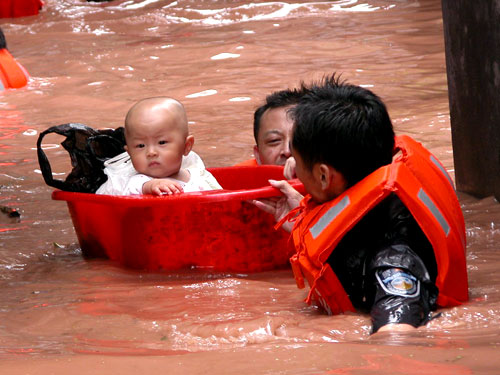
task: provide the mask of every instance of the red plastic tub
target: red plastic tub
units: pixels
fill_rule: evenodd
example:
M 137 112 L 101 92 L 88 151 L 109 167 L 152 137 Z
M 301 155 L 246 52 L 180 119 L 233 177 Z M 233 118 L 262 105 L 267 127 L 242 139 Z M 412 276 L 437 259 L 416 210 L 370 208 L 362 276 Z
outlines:
M 273 217 L 250 204 L 246 200 L 279 196 L 280 192 L 269 185 L 268 179 L 283 179 L 283 168 L 276 166 L 259 166 L 255 167 L 230 167 L 209 169 L 225 190 L 188 193 L 172 196 L 113 196 L 54 191 L 51 198 L 66 201 L 82 251 L 87 256 L 107 257 L 129 267 L 148 270 L 172 270 L 196 267 L 222 271 L 255 272 L 287 267 L 292 250 L 288 241 L 289 235 L 283 229 L 275 230 Z M 303 186 L 297 180 L 291 184 L 302 192 Z

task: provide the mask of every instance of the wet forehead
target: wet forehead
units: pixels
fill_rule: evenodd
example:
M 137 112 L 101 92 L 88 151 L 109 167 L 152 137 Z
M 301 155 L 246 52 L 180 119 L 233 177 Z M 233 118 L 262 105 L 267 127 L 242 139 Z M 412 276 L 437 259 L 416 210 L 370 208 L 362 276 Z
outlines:
M 265 111 L 265 112 L 261 118 L 261 121 L 259 134 L 259 138 L 274 134 L 278 135 L 287 136 L 290 134 L 293 124 L 293 122 L 287 112 L 291 106 L 286 107 L 272 108 Z
M 174 105 L 159 103 L 145 103 L 149 105 L 138 106 L 132 110 L 127 116 L 125 125 L 126 131 L 126 136 L 130 137 L 143 136 L 151 136 L 156 134 L 169 133 L 178 133 L 187 136 L 188 131 L 187 126 L 187 120 L 183 110 L 182 106 L 174 104 Z

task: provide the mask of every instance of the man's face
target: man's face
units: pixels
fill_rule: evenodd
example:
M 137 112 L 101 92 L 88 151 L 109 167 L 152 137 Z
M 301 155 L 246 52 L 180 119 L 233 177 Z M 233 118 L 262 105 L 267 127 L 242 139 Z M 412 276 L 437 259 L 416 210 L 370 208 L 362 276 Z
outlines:
M 287 114 L 288 107 L 272 108 L 265 111 L 260 120 L 260 126 L 258 135 L 257 144 L 254 148 L 255 156 L 259 164 L 266 165 L 285 165 L 286 160 L 291 156 L 289 142 L 290 144 L 293 122 Z

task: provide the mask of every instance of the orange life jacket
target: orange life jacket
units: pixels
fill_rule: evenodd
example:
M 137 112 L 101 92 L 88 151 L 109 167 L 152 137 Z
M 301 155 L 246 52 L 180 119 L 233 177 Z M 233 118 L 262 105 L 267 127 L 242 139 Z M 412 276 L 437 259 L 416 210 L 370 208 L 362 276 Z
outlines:
M 439 290 L 437 304 L 442 307 L 458 305 L 468 300 L 468 286 L 465 255 L 466 240 L 464 218 L 451 180 L 439 161 L 419 143 L 407 136 L 397 136 L 396 140 L 395 151 L 400 151 L 391 164 L 381 167 L 333 200 L 317 206 L 308 195 L 301 203 L 302 212 L 297 219 L 292 234 L 297 253 L 290 259 L 298 288 L 304 288 L 304 277 L 311 287 L 306 303 L 315 300 L 330 314 L 336 314 L 348 311 L 354 311 L 354 307 L 340 282 L 327 261 L 329 256 L 346 233 L 350 231 L 362 217 L 391 193 L 396 194 L 411 213 L 433 247 L 438 270 L 435 284 Z
M 239 163 L 235 164 L 235 166 L 255 166 L 259 165 L 256 160 L 257 159 L 248 159 L 250 160 L 246 160 Z
M 23 87 L 27 84 L 29 76 L 27 72 L 12 56 L 7 49 L 0 49 L 0 91 L 10 88 L 19 88 Z

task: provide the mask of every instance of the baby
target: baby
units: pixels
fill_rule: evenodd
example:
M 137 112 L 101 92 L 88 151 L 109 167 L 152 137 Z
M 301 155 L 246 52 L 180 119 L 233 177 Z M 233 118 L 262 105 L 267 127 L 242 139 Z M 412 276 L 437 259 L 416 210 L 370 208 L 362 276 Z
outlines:
M 188 133 L 187 119 L 183 105 L 176 100 L 166 97 L 155 97 L 141 100 L 131 107 L 125 118 L 126 153 L 121 154 L 105 163 L 105 172 L 108 176 L 108 180 L 97 190 L 97 194 L 125 195 L 138 194 L 152 194 L 156 195 L 207 190 L 222 189 L 214 177 L 208 172 L 199 156 L 191 151 L 194 143 L 194 137 Z

